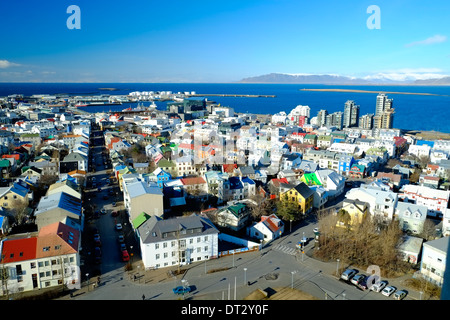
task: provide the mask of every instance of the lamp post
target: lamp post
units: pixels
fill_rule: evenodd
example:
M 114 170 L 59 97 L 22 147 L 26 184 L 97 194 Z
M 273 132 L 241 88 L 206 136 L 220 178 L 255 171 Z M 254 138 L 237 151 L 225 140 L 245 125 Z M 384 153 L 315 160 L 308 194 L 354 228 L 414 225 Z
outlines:
M 340 275 L 339 274 L 339 264 L 340 260 L 338 259 L 337 258 L 337 263 L 336 276 Z
M 86 273 L 87 280 L 88 284 L 87 283 L 88 289 L 89 292 L 90 281 L 89 277 L 89 273 Z
M 291 289 L 293 289 L 293 278 L 294 274 L 298 271 L 291 271 Z
M 244 285 L 247 285 L 246 274 L 247 268 L 242 269 L 244 270 Z

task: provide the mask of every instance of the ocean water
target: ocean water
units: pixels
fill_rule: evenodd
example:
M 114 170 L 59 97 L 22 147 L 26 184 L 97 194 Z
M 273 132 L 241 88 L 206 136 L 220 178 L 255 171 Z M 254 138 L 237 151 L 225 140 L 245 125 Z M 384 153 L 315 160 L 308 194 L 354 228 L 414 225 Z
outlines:
M 354 100 L 356 104 L 360 105 L 360 115 L 375 112 L 376 95 L 380 92 L 405 92 L 438 94 L 436 96 L 397 94 L 387 94 L 389 98 L 393 98 L 395 111 L 394 122 L 394 127 L 412 130 L 433 130 L 450 133 L 450 86 L 352 86 L 285 84 L 243 84 L 231 83 L 227 84 L 171 83 L 62 83 L 0 83 L 0 96 L 6 96 L 12 94 L 22 94 L 27 95 L 42 94 L 94 95 L 101 94 L 120 95 L 129 93 L 133 91 L 168 91 L 177 92 L 194 91 L 198 94 L 238 94 L 261 95 L 275 95 L 275 98 L 256 98 L 208 96 L 207 100 L 212 100 L 224 106 L 232 107 L 237 112 L 272 114 L 282 111 L 288 113 L 298 105 L 308 105 L 311 109 L 311 117 L 316 116 L 319 109 L 327 109 L 329 113 L 344 110 L 344 105 L 347 100 Z M 300 91 L 304 89 L 349 89 L 375 91 L 374 93 L 328 92 Z M 130 105 L 121 106 L 94 107 L 84 108 L 87 112 L 120 111 Z M 116 91 L 110 91 L 100 90 L 100 88 L 116 88 Z M 157 103 L 159 109 L 165 109 L 165 103 Z

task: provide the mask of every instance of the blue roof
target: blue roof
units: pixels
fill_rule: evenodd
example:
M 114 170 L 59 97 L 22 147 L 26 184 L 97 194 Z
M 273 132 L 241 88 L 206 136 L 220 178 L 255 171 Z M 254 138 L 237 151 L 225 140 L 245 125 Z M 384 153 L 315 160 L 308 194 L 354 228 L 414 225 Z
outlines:
M 241 180 L 240 181 L 239 177 L 230 177 L 228 180 L 230 184 L 230 189 L 239 189 L 243 188 L 243 186 Z
M 421 140 L 417 140 L 416 145 L 427 145 L 431 147 L 432 149 L 434 146 L 434 141 Z
M 70 195 L 62 191 L 58 206 L 61 208 L 73 213 L 77 214 L 81 214 L 82 208 L 81 201 L 77 198 Z
M 248 177 L 243 177 L 242 180 L 242 182 L 245 182 L 251 184 L 255 184 L 255 182 L 253 180 Z
M 27 194 L 29 190 L 25 187 L 18 183 L 14 183 L 10 190 L 10 191 L 15 193 L 23 197 L 25 197 Z

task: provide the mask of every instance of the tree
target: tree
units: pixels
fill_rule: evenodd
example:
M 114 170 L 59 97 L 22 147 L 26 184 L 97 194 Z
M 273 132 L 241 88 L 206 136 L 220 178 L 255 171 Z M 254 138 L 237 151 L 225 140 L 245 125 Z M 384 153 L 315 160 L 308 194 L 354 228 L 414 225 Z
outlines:
M 427 240 L 433 240 L 436 235 L 436 227 L 435 223 L 431 220 L 429 219 L 425 219 L 422 230 L 419 236 L 424 239 Z
M 28 203 L 27 199 L 23 198 L 15 201 L 14 206 L 13 212 L 15 221 L 20 226 L 28 215 L 29 208 L 28 210 Z
M 300 217 L 299 205 L 295 202 L 293 201 L 289 201 L 287 195 L 286 195 L 279 201 L 278 201 L 276 206 L 277 208 L 277 215 L 281 218 L 286 221 L 294 221 L 299 219 Z
M 350 215 L 346 210 L 341 208 L 337 213 L 338 219 L 339 222 L 343 223 L 346 227 L 350 227 L 351 220 L 351 216 Z

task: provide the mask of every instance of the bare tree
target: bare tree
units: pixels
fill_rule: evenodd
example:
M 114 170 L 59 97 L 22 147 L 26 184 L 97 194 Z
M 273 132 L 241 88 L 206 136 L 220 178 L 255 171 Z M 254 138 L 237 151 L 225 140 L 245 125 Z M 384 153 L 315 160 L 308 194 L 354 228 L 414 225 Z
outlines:
M 423 226 L 422 231 L 419 236 L 424 239 L 427 240 L 433 240 L 436 234 L 436 227 L 435 223 L 431 220 L 429 219 L 425 219 Z

